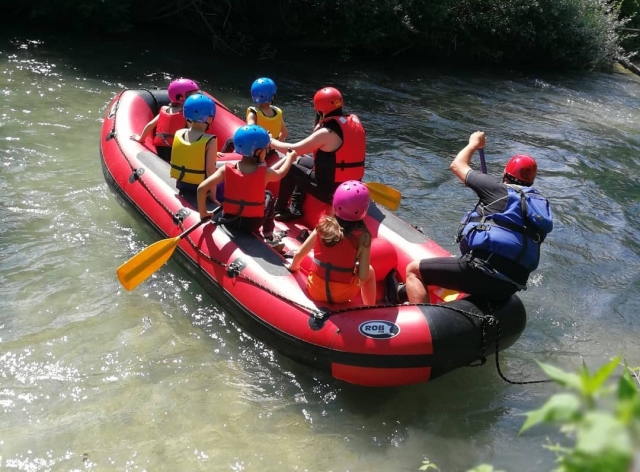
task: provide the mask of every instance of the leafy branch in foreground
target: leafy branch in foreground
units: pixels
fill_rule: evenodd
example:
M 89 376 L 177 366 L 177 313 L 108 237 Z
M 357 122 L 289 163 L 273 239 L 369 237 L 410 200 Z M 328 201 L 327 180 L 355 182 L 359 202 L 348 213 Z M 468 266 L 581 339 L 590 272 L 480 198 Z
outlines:
M 611 376 L 621 364 L 621 357 L 616 357 L 593 373 L 584 364 L 578 373 L 570 373 L 544 363 L 538 363 L 542 369 L 551 379 L 565 388 L 564 392 L 551 396 L 541 408 L 528 412 L 520 434 L 541 423 L 560 425 L 561 432 L 574 442 L 573 446 L 550 444 L 542 446 L 555 453 L 559 466 L 554 472 L 629 472 L 638 470 L 640 464 L 640 368 L 630 368 L 623 363 L 623 374 L 616 383 Z M 486 464 L 481 464 L 467 472 L 501 472 Z M 436 464 L 425 459 L 420 470 L 440 470 Z
M 527 418 L 520 431 L 521 433 L 540 423 L 560 424 L 563 433 L 575 442 L 574 447 L 564 447 L 558 444 L 544 446 L 556 454 L 559 467 L 557 472 L 598 472 L 602 471 L 625 472 L 629 471 L 634 459 L 634 453 L 640 449 L 640 396 L 636 382 L 635 369 L 631 369 L 624 365 L 623 373 L 616 385 L 607 382 L 621 362 L 621 358 L 617 357 L 591 374 L 585 364 L 578 373 L 569 373 L 547 364 L 539 363 L 545 373 L 568 391 L 554 395 L 539 409 L 526 413 Z

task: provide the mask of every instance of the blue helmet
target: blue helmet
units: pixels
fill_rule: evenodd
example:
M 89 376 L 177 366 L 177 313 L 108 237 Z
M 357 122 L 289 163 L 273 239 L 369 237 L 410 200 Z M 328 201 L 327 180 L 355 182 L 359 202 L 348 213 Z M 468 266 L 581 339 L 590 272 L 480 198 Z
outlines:
M 254 81 L 251 87 L 251 95 L 254 102 L 258 104 L 271 102 L 276 94 L 277 90 L 275 82 L 269 78 L 264 77 L 258 79 Z
M 244 156 L 254 156 L 258 150 L 266 149 L 269 144 L 271 139 L 267 131 L 263 128 L 257 125 L 246 125 L 239 128 L 234 135 L 234 144 L 236 152 Z
M 216 111 L 216 106 L 214 101 L 207 96 L 199 93 L 190 96 L 184 101 L 183 109 L 184 117 L 188 120 L 195 122 L 206 123 L 209 116 L 210 117 L 215 117 Z

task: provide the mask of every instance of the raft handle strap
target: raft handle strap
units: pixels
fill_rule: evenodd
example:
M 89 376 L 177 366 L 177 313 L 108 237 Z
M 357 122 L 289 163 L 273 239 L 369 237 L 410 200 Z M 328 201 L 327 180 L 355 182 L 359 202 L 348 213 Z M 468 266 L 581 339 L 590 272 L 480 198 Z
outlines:
M 487 360 L 486 355 L 486 346 L 487 330 L 487 326 L 497 326 L 498 321 L 491 312 L 491 306 L 489 303 L 489 307 L 490 315 L 482 317 L 481 321 L 482 325 L 482 337 L 481 335 L 482 347 L 481 356 L 477 363 L 472 363 L 467 366 L 471 367 L 476 367 L 481 366 L 485 364 Z
M 128 180 L 131 184 L 139 180 L 140 180 L 140 178 L 144 173 L 144 168 L 135 168 L 137 169 L 133 169 L 133 171 L 130 175 Z
M 323 320 L 327 318 L 331 313 L 329 309 L 325 308 L 318 308 L 315 310 L 313 310 L 312 314 L 314 319 L 319 320 Z
M 241 259 L 238 259 L 234 261 L 227 265 L 227 276 L 234 278 L 238 277 L 243 269 L 246 267 L 246 262 Z
M 190 212 L 191 211 L 186 208 L 182 208 L 177 212 L 173 215 L 173 218 L 174 224 L 179 225 L 183 223 L 185 219 L 189 216 Z

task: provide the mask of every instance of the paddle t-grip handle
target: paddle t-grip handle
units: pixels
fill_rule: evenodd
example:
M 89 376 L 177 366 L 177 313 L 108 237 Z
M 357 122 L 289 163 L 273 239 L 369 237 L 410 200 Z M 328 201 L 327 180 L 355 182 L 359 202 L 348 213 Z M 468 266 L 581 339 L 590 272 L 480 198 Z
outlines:
M 478 150 L 479 152 L 480 161 L 481 165 L 481 169 L 483 174 L 487 174 L 486 162 L 485 159 L 484 150 L 485 149 L 481 148 Z

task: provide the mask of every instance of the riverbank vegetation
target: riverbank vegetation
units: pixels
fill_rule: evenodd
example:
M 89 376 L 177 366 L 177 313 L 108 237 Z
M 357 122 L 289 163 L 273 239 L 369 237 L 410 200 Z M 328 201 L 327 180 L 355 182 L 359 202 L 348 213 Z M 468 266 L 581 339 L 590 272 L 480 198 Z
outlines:
M 222 54 L 270 58 L 297 52 L 332 52 L 345 62 L 355 58 L 387 58 L 405 61 L 408 67 L 416 60 L 460 62 L 543 68 L 592 69 L 610 69 L 619 58 L 628 60 L 640 46 L 634 31 L 640 27 L 640 0 L 273 0 L 240 0 L 221 2 L 202 0 L 51 0 L 32 0 L 28 2 L 3 2 L 0 9 L 4 16 L 33 27 L 56 29 L 64 23 L 66 32 L 107 35 L 134 34 L 143 27 L 145 36 L 152 27 L 165 36 L 179 28 L 183 33 L 175 35 L 177 41 L 194 40 L 208 41 Z

